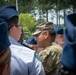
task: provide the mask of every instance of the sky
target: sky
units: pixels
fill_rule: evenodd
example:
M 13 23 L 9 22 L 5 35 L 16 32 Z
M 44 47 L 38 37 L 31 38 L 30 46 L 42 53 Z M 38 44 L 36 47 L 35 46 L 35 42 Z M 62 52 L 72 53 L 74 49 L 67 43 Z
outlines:
M 49 12 L 48 17 L 48 21 L 53 22 L 55 25 L 56 23 L 56 13 L 54 12 Z M 36 9 L 36 14 L 38 15 L 35 16 L 36 20 L 39 19 L 39 14 L 37 10 Z M 60 20 L 60 24 L 64 24 L 64 21 L 61 17 Z M 61 10 L 60 15 L 63 15 L 63 11 L 62 12 Z M 45 14 L 44 14 L 45 16 L 47 15 Z M 46 19 L 46 18 L 45 17 L 45 19 Z M 52 20 L 52 18 L 53 18 L 53 19 Z

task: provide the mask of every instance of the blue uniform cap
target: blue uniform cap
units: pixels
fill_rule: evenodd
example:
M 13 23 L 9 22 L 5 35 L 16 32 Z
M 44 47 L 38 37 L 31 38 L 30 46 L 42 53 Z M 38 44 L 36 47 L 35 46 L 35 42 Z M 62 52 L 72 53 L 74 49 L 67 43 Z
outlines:
M 54 28 L 56 34 L 64 34 L 64 30 L 61 26 L 55 25 Z
M 8 48 L 10 44 L 8 37 L 8 29 L 7 24 L 4 19 L 0 18 L 0 54 L 4 51 L 2 50 L 7 50 L 4 48 Z
M 26 43 L 29 44 L 37 44 L 37 42 L 35 40 L 35 36 L 32 36 L 27 39 L 29 40 L 26 40 Z
M 63 48 L 63 52 L 61 57 L 61 61 L 63 65 L 67 68 L 71 70 L 76 70 L 76 13 L 72 14 L 71 14 L 65 17 L 65 22 L 66 28 L 64 33 L 65 35 L 65 44 Z
M 10 18 L 11 18 L 15 16 L 19 17 L 18 16 L 18 13 L 15 6 L 4 6 L 0 7 L 0 15 L 1 13 L 0 17 L 4 18 L 7 22 Z

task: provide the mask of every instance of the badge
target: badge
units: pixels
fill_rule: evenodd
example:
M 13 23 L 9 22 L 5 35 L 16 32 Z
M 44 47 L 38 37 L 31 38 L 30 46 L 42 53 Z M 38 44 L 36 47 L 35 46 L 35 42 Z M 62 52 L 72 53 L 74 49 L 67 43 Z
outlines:
M 35 52 L 35 57 L 40 61 L 41 61 L 40 56 L 36 53 Z

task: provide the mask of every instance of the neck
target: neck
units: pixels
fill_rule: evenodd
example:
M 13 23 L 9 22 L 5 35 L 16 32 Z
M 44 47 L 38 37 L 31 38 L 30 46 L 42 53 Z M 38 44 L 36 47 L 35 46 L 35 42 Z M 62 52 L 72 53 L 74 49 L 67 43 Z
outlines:
M 43 48 L 45 48 L 51 45 L 51 43 L 53 42 L 50 41 L 46 42 L 46 43 Z

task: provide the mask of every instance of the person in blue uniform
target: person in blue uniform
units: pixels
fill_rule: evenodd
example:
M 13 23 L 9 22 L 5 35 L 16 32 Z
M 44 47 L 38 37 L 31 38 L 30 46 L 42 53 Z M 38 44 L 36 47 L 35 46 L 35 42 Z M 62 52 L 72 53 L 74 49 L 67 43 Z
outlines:
M 28 46 L 37 52 L 38 50 L 37 41 L 36 43 L 35 36 L 31 36 L 23 43 L 26 43 L 27 47 Z
M 55 38 L 56 43 L 57 43 L 61 46 L 63 47 L 65 42 L 64 34 L 64 30 L 61 26 L 57 25 L 56 26 L 55 24 L 54 29 L 56 33 L 56 40 Z
M 61 59 L 61 63 L 58 70 L 56 75 L 76 75 L 76 13 L 72 13 L 74 14 L 67 15 L 65 18 L 65 24 L 66 26 L 64 34 L 65 34 L 65 45 L 64 45 L 62 54 Z
M 10 63 L 11 59 L 10 61 L 11 57 L 11 53 L 10 48 L 9 49 L 10 43 L 8 37 L 8 33 L 7 35 L 8 31 L 8 29 L 6 24 L 7 24 L 4 19 L 0 18 L 0 75 L 10 75 Z
M 19 43 L 17 42 L 20 38 L 22 32 L 21 31 L 19 20 L 18 13 L 15 7 L 13 6 L 4 6 L 0 7 L 0 14 L 2 14 L 1 18 L 2 16 L 6 21 L 8 25 L 8 31 L 9 39 L 11 44 L 10 49 L 11 47 L 11 58 L 12 56 L 11 61 L 11 75 L 45 75 L 44 69 L 39 57 L 37 53 L 36 55 L 36 52 L 26 47 L 25 47 Z

